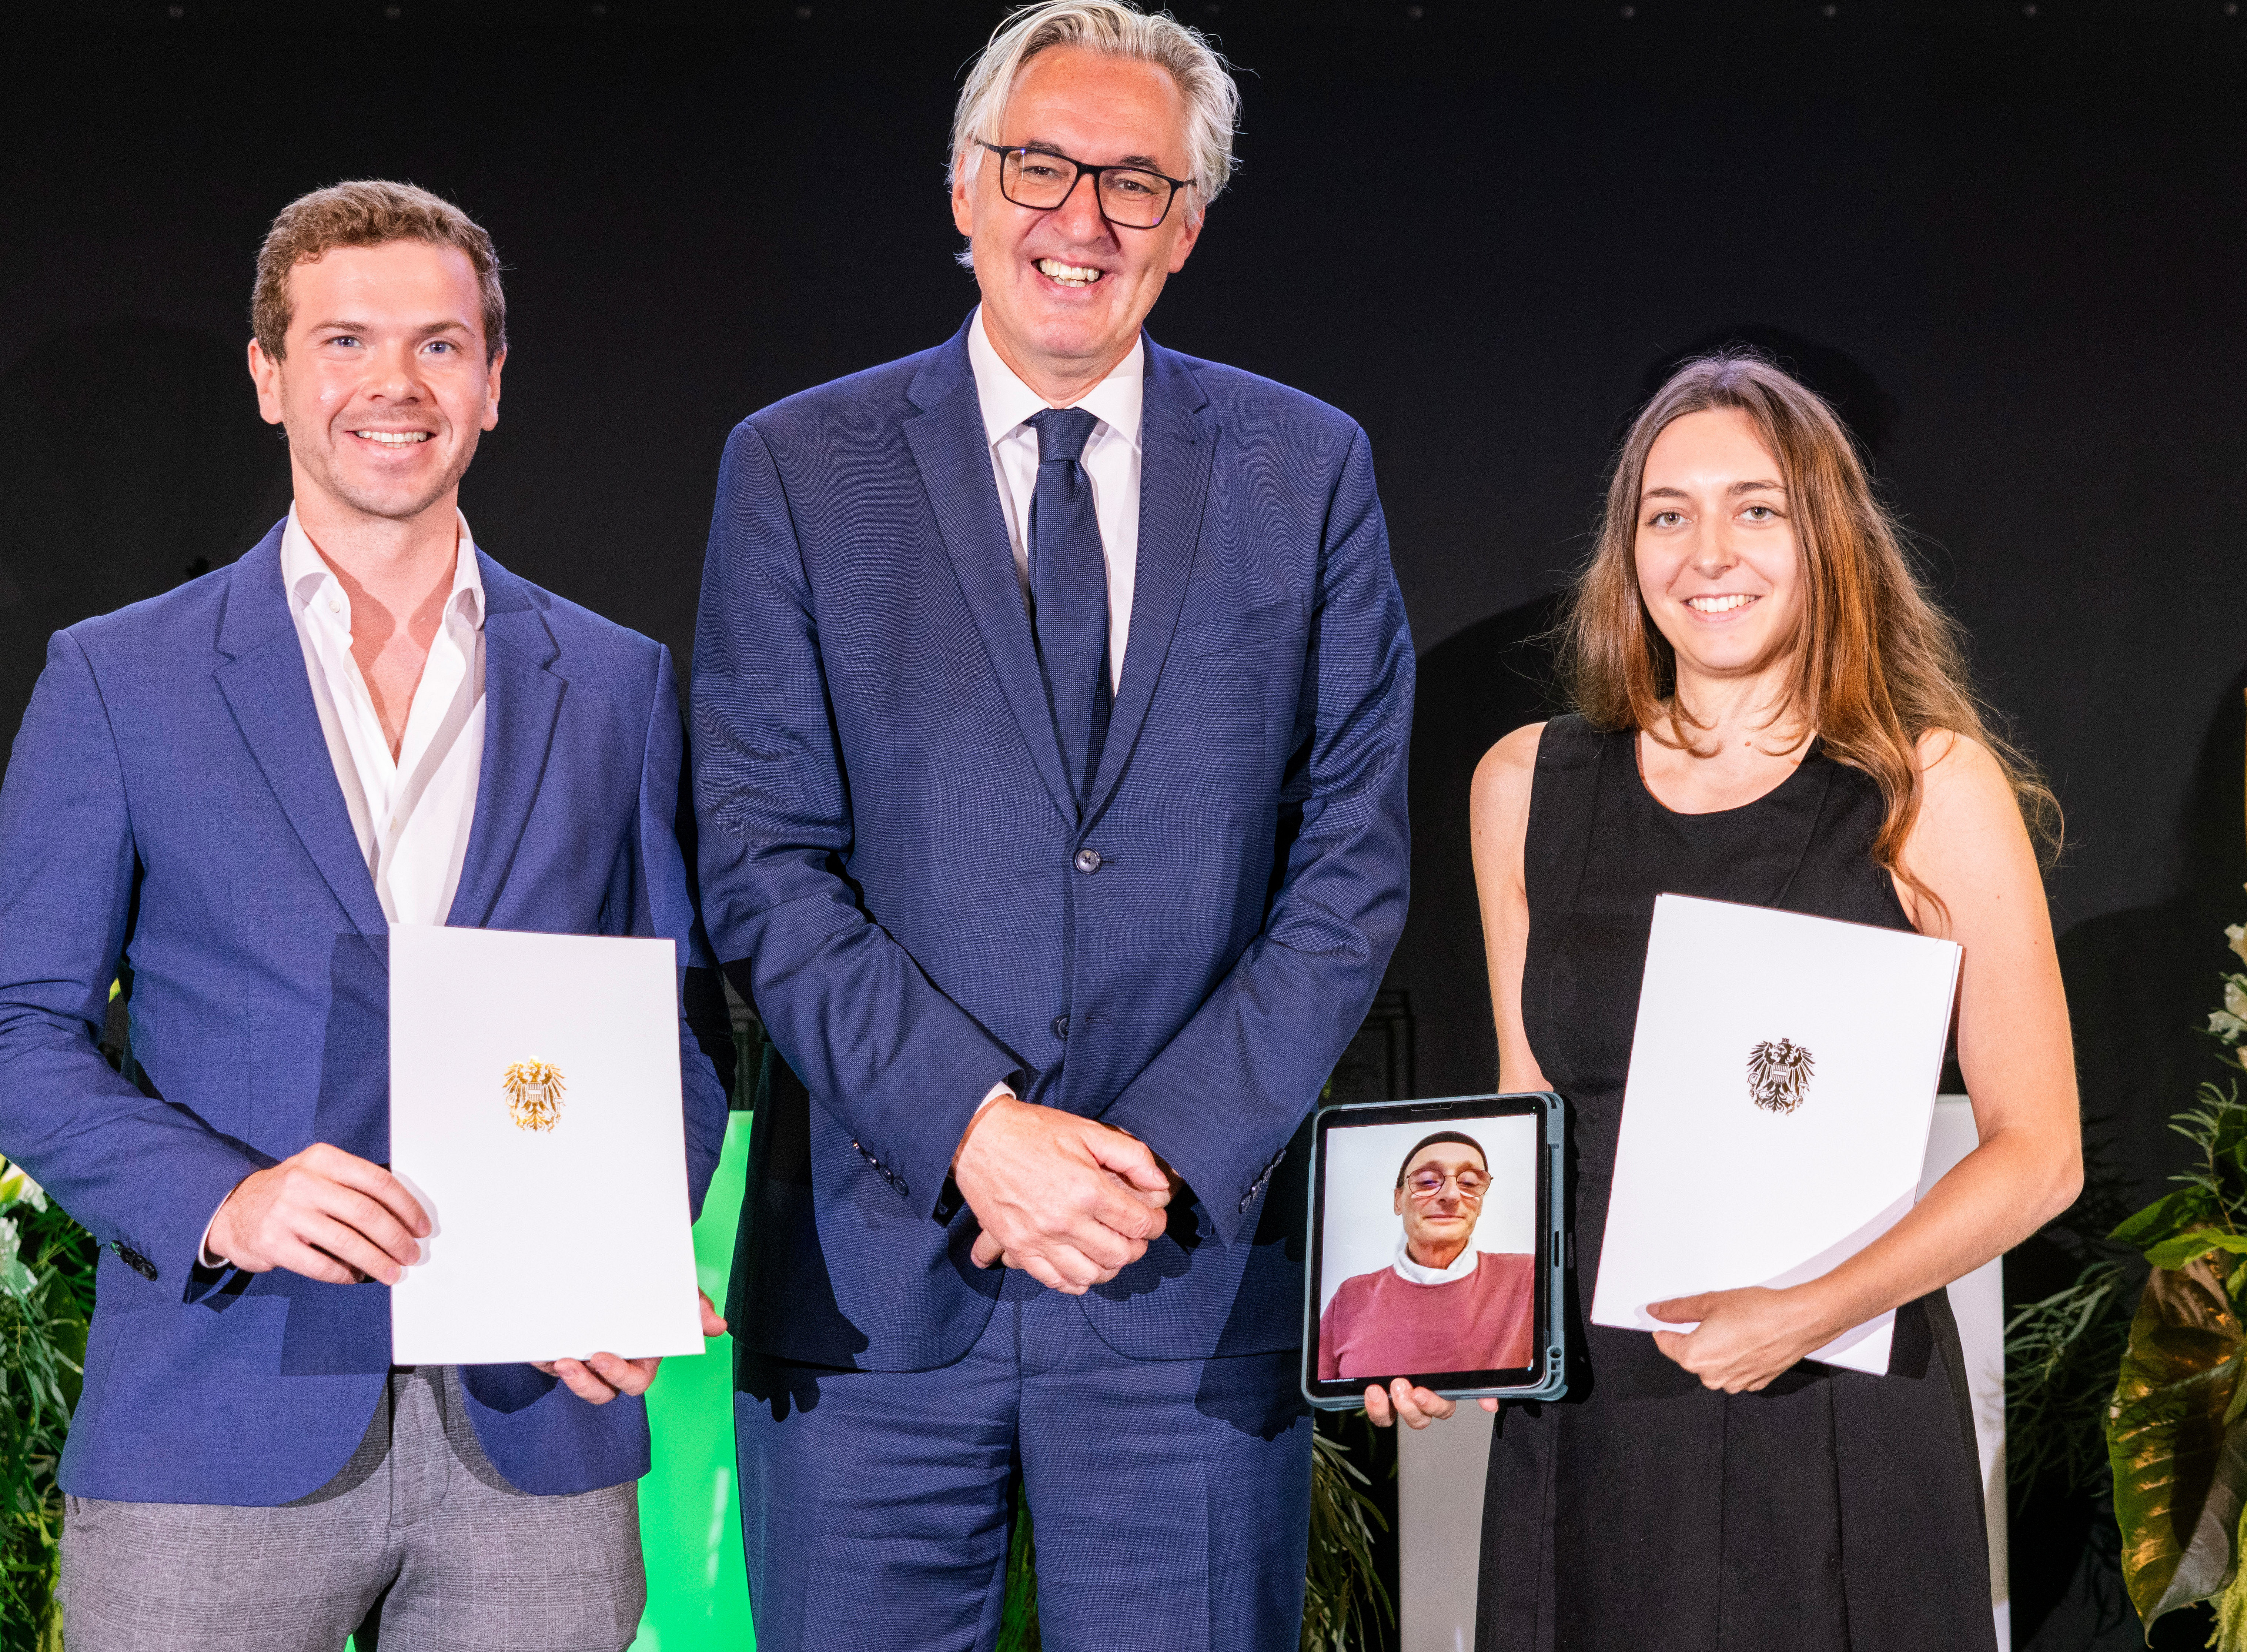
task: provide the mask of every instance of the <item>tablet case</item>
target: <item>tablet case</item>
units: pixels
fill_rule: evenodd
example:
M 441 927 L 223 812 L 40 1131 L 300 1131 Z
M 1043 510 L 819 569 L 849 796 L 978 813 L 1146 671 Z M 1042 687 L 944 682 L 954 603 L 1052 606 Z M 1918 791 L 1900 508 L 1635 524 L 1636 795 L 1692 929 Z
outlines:
M 1559 1399 L 1567 1387 L 1567 1345 L 1564 1286 L 1567 1240 L 1562 1209 L 1566 1120 L 1564 1101 L 1556 1093 L 1537 1092 L 1342 1104 L 1322 1109 L 1315 1116 L 1309 1170 L 1311 1192 L 1305 1255 L 1305 1325 L 1299 1382 L 1308 1402 L 1317 1410 L 1360 1410 L 1369 1380 L 1349 1378 L 1350 1392 L 1322 1395 L 1315 1376 L 1318 1336 L 1320 1267 L 1328 1130 L 1347 1123 L 1393 1123 L 1424 1118 L 1431 1130 L 1493 1116 L 1489 1103 L 1537 1099 L 1542 1210 L 1538 1242 L 1538 1270 L 1542 1289 L 1543 1367 L 1541 1376 L 1532 1384 L 1513 1387 L 1435 1387 L 1432 1391 L 1449 1398 L 1492 1397 L 1527 1401 Z

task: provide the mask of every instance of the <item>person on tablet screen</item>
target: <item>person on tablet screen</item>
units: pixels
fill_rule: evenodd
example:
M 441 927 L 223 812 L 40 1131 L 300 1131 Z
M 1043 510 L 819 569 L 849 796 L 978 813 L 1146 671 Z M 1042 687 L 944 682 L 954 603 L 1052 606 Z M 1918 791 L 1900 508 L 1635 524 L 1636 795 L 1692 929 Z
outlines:
M 1485 1153 L 1472 1136 L 1442 1130 L 1414 1145 L 1400 1166 L 1392 1205 L 1403 1222 L 1395 1261 L 1388 1267 L 1344 1280 L 1321 1317 L 1319 1371 L 1321 1380 L 1421 1373 L 1515 1369 L 1529 1364 L 1535 1258 L 1531 1254 L 1478 1252 L 1472 1241 L 1492 1179 Z
M 1759 355 L 1731 350 L 1680 365 L 1636 415 L 1613 469 L 1604 521 L 1565 621 L 1573 713 L 1508 734 L 1479 764 L 1470 807 L 1503 1089 L 1559 1091 L 1571 1106 L 1574 1303 L 1588 1301 L 1597 1273 L 1646 949 L 1656 898 L 1670 891 L 1951 939 L 1962 945 L 1956 1048 L 1980 1143 L 1887 1232 L 1820 1277 L 1786 1287 L 1722 1289 L 1649 1305 L 1662 1332 L 1577 1326 L 1565 1402 L 1506 1410 L 1492 1444 L 1479 1602 L 1478 1652 L 1630 1652 L 1650 1644 L 1842 1652 L 1995 1652 L 1983 1495 L 1960 1341 L 1943 1287 L 2025 1239 L 2075 1198 L 2082 1168 L 2071 1036 L 2037 852 L 2057 846 L 2052 794 L 1991 726 L 1966 674 L 1962 631 L 1929 596 L 1845 427 L 1824 399 Z M 1893 1308 L 1894 1361 L 1877 1376 L 1810 1362 L 1813 1349 Z M 1369 1415 L 1423 1427 L 1455 1403 L 1403 1382 L 1368 1393 Z

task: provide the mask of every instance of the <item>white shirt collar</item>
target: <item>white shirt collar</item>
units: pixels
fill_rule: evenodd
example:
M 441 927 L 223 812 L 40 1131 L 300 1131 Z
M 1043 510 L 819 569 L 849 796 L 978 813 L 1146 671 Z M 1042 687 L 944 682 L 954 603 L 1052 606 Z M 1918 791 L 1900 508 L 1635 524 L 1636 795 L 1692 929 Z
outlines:
M 1410 1255 L 1407 1239 L 1400 1234 L 1392 1267 L 1399 1278 L 1416 1285 L 1434 1286 L 1454 1282 L 1470 1277 L 1476 1269 L 1479 1253 L 1471 1243 L 1447 1267 L 1438 1269 L 1417 1263 Z
M 301 526 L 292 502 L 281 544 L 281 570 L 285 589 L 299 609 L 310 606 L 325 582 L 334 581 L 338 614 L 347 614 L 349 598 L 328 565 Z M 485 597 L 475 543 L 464 515 L 457 512 L 458 544 L 454 580 L 445 612 L 461 614 L 473 629 L 482 630 L 484 617 Z
M 1049 405 L 1007 366 L 987 336 L 980 307 L 969 330 L 968 347 L 988 444 L 995 445 Z M 1144 387 L 1144 342 L 1143 334 L 1119 363 L 1075 405 L 1083 407 L 1137 449 L 1140 445 Z

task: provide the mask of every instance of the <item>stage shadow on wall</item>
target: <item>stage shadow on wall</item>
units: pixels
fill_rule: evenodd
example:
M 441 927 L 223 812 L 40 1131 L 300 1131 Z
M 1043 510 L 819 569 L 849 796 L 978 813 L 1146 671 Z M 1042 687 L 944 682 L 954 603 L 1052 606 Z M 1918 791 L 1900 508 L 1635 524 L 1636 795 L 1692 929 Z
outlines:
M 2007 1256 L 2005 1284 L 2009 1307 L 2040 1299 L 2072 1281 L 2094 1241 L 2117 1217 L 2158 1197 L 2190 1150 L 2167 1128 L 2169 1116 L 2191 1102 L 2201 1083 L 2225 1077 L 2204 1027 L 2219 998 L 2221 973 L 2238 966 L 2223 931 L 2247 918 L 2247 820 L 2243 820 L 2243 791 L 2247 789 L 2247 668 L 2232 677 L 2207 723 L 2182 816 L 2168 830 L 2178 870 L 2169 895 L 2154 905 L 2103 914 L 2076 924 L 2057 943 L 2072 1019 L 2093 1184 L 2080 1207 Z M 2140 1645 L 2140 1628 L 2122 1591 L 2112 1512 L 2105 1501 L 2041 1496 L 2011 1508 L 2011 1569 L 2017 1643 L 2032 1652 L 2078 1652 Z M 2198 1646 L 2206 1635 L 2207 1616 L 2199 1611 L 2175 1614 L 2155 1625 L 2155 1648 Z M 2148 823 L 2150 848 L 2162 824 Z
M 2154 905 L 2108 912 L 2075 924 L 2058 942 L 2067 987 L 2087 1131 L 2127 1179 L 2133 1205 L 2156 1198 L 2188 1150 L 2166 1127 L 2171 1115 L 2191 1102 L 2201 1082 L 2223 1079 L 2216 1046 L 2206 1034 L 2207 1014 L 2219 1003 L 2222 973 L 2241 966 L 2226 943 L 2224 927 L 2247 919 L 2247 816 L 2243 816 L 2243 790 L 2247 788 L 2247 666 L 2234 674 L 2210 713 L 2195 765 L 2183 815 L 2168 829 L 2178 870 L 2170 894 Z M 2148 822 L 2149 848 L 2162 825 Z
M 1514 729 L 1555 714 L 1552 631 L 1561 598 L 1553 595 L 1479 621 L 1432 648 L 1420 659 L 1410 761 L 1410 816 L 1412 827 L 1410 905 L 1385 985 L 1408 993 L 1415 1024 L 1414 1089 L 1423 1096 L 1485 1092 L 1496 1082 L 1496 1047 L 1469 834 L 1469 791 L 1475 767 L 1493 743 Z
M 168 590 L 185 578 L 235 559 L 287 510 L 290 491 L 286 451 L 276 433 L 258 419 L 240 343 L 154 322 L 128 322 L 60 332 L 35 345 L 0 375 L 0 498 L 6 501 L 4 537 L 0 537 L 0 729 L 11 741 L 55 630 Z

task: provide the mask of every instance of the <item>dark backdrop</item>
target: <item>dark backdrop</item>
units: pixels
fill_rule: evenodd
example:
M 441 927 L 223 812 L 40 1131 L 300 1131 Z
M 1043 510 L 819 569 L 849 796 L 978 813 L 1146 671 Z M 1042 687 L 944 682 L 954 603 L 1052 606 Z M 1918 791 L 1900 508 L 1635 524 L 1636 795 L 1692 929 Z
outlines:
M 2246 481 L 2247 22 L 2227 0 L 1962 0 L 1744 4 L 1188 0 L 1248 71 L 1240 178 L 1151 324 L 1164 342 L 1282 379 L 1348 409 L 1370 431 L 1424 673 L 1415 772 L 1416 911 L 1390 982 L 1410 995 L 1422 1094 L 1484 1087 L 1492 1058 L 1464 830 L 1465 780 L 1483 747 L 1537 709 L 1543 604 L 1582 550 L 1604 457 L 1649 375 L 1682 350 L 1741 335 L 1772 345 L 1844 405 L 1976 644 L 1984 686 L 2050 770 L 2070 816 L 2071 847 L 2052 883 L 2094 1137 L 2134 1198 L 2171 1168 L 2163 1121 L 2211 1067 L 2195 1031 L 2225 959 L 2220 925 L 2244 917 L 2241 481 Z M 287 506 L 286 467 L 242 367 L 251 256 L 266 220 L 295 193 L 348 175 L 402 176 L 448 194 L 493 229 L 507 263 L 514 339 L 503 414 L 464 488 L 479 540 L 520 572 L 687 652 L 719 447 L 734 420 L 783 393 L 940 340 L 973 303 L 941 194 L 942 143 L 958 71 L 1000 12 L 979 3 L 334 3 L 328 0 L 60 0 L 0 9 L 6 68 L 0 198 L 0 727 L 17 720 L 51 630 L 239 555 Z M 2024 1627 L 2043 1619 L 2073 1551 L 2019 1562 Z M 2086 1643 L 2080 1600 L 2049 1622 L 2044 1645 Z M 2053 1259 L 2025 1252 L 2015 1294 L 2051 1282 Z

